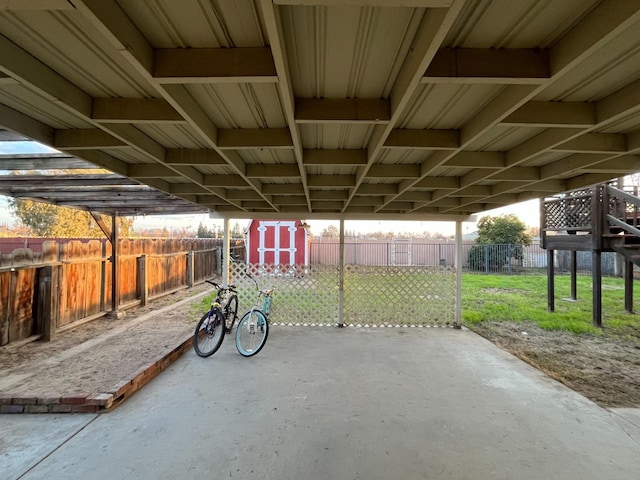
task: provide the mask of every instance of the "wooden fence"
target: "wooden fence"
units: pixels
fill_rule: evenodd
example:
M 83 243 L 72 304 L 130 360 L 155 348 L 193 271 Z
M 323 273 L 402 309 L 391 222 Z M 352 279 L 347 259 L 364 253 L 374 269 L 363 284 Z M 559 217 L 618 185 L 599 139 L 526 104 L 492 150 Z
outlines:
M 20 247 L 9 254 L 0 254 L 0 346 L 39 336 L 49 339 L 58 333 L 85 321 L 101 316 L 112 310 L 112 281 L 111 244 L 96 240 L 86 242 L 72 241 L 64 244 L 52 241 L 43 243 L 41 253 Z M 119 309 L 126 308 L 201 282 L 217 275 L 222 241 L 218 239 L 122 239 L 119 244 L 118 283 Z

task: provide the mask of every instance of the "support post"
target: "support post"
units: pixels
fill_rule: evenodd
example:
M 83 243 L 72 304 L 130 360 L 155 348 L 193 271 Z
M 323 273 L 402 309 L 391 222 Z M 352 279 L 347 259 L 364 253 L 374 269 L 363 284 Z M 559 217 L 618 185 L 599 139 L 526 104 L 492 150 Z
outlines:
M 52 341 L 55 337 L 57 328 L 58 292 L 57 266 L 46 266 L 37 269 L 38 287 L 37 320 L 38 329 L 41 334 L 44 341 Z
M 100 312 L 104 312 L 106 309 L 106 296 L 107 288 L 106 284 L 107 280 L 107 263 L 106 258 L 107 246 L 106 242 L 102 242 L 101 256 L 102 258 L 100 268 Z
M 118 216 L 116 211 L 112 218 L 112 230 L 111 234 L 112 252 L 112 295 L 111 316 L 118 318 L 122 318 L 125 314 L 119 311 L 120 300 L 119 257 L 119 232 L 117 220 Z
M 571 300 L 576 301 L 577 299 L 577 251 L 573 250 L 571 252 L 570 276 L 571 286 Z
M 230 278 L 229 264 L 230 258 L 230 219 L 225 217 L 224 222 L 224 234 L 222 256 L 222 280 L 223 286 L 228 286 Z
M 633 262 L 625 261 L 624 277 L 625 293 L 625 311 L 628 313 L 634 313 L 633 308 L 633 272 L 634 266 Z
M 187 253 L 186 260 L 186 280 L 188 288 L 192 288 L 194 284 L 194 253 L 195 252 L 191 251 Z
M 339 230 L 339 299 L 339 312 L 338 327 L 343 329 L 344 325 L 344 263 L 345 259 L 344 250 L 344 219 L 340 219 Z
M 462 221 L 456 220 L 455 237 L 456 241 L 455 254 L 456 288 L 454 328 L 460 329 L 462 326 Z
M 547 285 L 548 307 L 548 312 L 555 312 L 555 290 L 554 267 L 554 250 L 548 248 L 547 253 Z
M 592 309 L 593 313 L 593 322 L 594 326 L 602 327 L 602 282 L 601 259 L 601 252 L 598 250 L 592 250 L 592 275 L 593 297 L 593 305 Z
M 137 258 L 138 264 L 138 288 L 140 296 L 141 305 L 143 306 L 147 305 L 148 299 L 148 284 L 146 263 L 147 257 L 144 253 Z

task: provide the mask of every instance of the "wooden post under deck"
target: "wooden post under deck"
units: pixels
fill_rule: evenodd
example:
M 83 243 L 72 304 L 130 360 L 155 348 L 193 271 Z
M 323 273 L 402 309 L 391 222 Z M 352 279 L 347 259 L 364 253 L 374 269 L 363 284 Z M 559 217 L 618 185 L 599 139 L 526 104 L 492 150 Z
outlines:
M 547 252 L 547 280 L 548 302 L 548 311 L 552 313 L 555 309 L 555 305 L 554 301 L 555 297 L 554 268 L 554 250 L 548 249 Z

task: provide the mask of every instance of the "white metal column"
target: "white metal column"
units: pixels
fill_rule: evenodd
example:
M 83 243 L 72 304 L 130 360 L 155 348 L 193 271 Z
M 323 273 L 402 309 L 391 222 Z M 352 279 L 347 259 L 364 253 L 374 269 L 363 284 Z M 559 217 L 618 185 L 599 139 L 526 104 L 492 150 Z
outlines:
M 228 286 L 230 279 L 230 230 L 230 219 L 225 217 L 224 222 L 224 236 L 223 241 L 222 264 L 222 281 L 224 286 Z
M 456 278 L 455 311 L 455 328 L 461 328 L 462 322 L 462 308 L 461 304 L 462 300 L 462 263 L 463 259 L 462 252 L 462 221 L 458 220 L 456 222 L 455 234 L 456 242 L 455 258 Z

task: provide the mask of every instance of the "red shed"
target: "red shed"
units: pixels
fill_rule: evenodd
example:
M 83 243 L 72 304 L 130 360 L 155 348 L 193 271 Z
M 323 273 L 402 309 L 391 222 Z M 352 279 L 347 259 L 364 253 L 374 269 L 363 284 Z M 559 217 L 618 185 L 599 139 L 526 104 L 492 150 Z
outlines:
M 249 264 L 304 265 L 309 265 L 309 233 L 305 223 L 299 220 L 252 220 L 249 225 L 246 238 L 247 258 Z

